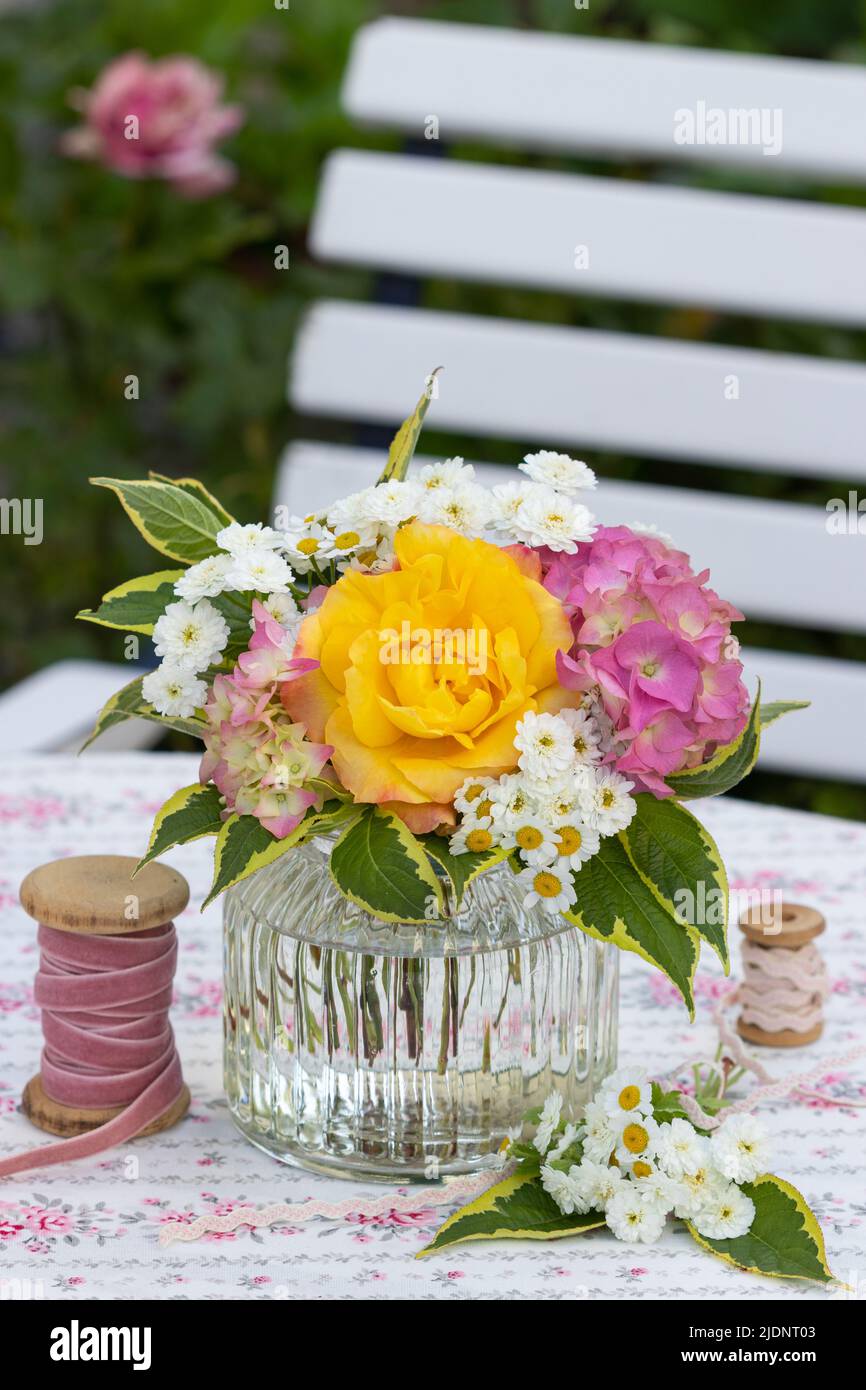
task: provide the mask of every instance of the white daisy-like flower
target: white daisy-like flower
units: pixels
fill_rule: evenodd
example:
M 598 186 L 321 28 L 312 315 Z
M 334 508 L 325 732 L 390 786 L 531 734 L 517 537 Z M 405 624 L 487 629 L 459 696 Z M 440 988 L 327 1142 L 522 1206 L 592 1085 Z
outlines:
M 572 820 L 561 822 L 553 826 L 555 852 L 560 864 L 567 864 L 570 870 L 577 871 L 584 863 L 598 852 L 600 845 L 600 838 L 598 832 L 590 828 L 581 819 L 573 818 Z
M 321 562 L 327 562 L 334 553 L 334 540 L 332 532 L 316 518 L 310 520 L 291 516 L 284 535 L 284 548 L 292 568 L 299 574 L 306 574 Z
M 572 881 L 571 872 L 567 867 L 562 868 L 556 863 L 524 868 L 517 876 L 517 881 L 526 894 L 523 904 L 525 911 L 539 905 L 550 914 L 566 912 L 576 902 L 576 894 Z
M 422 497 L 422 491 L 416 481 L 409 479 L 404 480 L 392 479 L 371 488 L 365 500 L 365 512 L 368 518 L 390 528 L 395 528 L 408 521 L 417 514 Z
M 578 1139 L 578 1126 L 570 1122 L 567 1123 L 563 1132 L 554 1148 L 548 1153 L 548 1162 L 551 1163 L 561 1158 L 571 1146 Z
M 634 785 L 620 774 L 606 767 L 596 770 L 592 784 L 582 797 L 582 810 L 587 824 L 604 836 L 615 834 L 627 827 L 635 814 L 636 804 L 630 794 Z
M 535 811 L 535 802 L 523 778 L 518 774 L 504 774 L 489 789 L 487 794 L 491 804 L 491 814 L 493 823 L 500 832 L 507 833 L 527 815 Z
M 217 533 L 216 542 L 221 549 L 238 558 L 248 551 L 258 551 L 264 549 L 280 550 L 283 546 L 284 538 L 281 532 L 260 523 L 241 524 L 235 521 Z
M 156 670 L 149 673 L 143 678 L 141 690 L 144 700 L 160 714 L 167 717 L 188 718 L 204 705 L 207 698 L 208 687 L 206 682 L 197 677 L 194 672 L 164 661 Z
M 585 1156 L 573 1175 L 575 1190 L 580 1201 L 584 1203 L 587 1210 L 604 1210 L 607 1206 L 625 1186 L 625 1180 L 617 1167 L 604 1162 L 593 1161 Z
M 750 1229 L 755 1216 L 754 1202 L 732 1182 L 723 1187 L 711 1190 L 705 1201 L 692 1218 L 692 1223 L 699 1235 L 712 1239 L 734 1239 L 743 1235 Z
M 712 1135 L 710 1142 L 712 1160 L 718 1172 L 726 1178 L 735 1182 L 750 1181 L 767 1171 L 771 1158 L 771 1147 L 769 1137 L 763 1124 L 753 1114 L 731 1115 Z
M 519 753 L 518 766 L 530 780 L 540 782 L 559 781 L 575 762 L 571 731 L 568 725 L 556 715 L 528 711 L 517 724 L 514 745 Z
M 174 594 L 192 604 L 205 597 L 214 597 L 221 593 L 228 587 L 227 578 L 233 563 L 232 556 L 223 552 L 210 556 L 189 567 L 174 585 Z
M 616 1134 L 605 1106 L 596 1098 L 586 1104 L 584 1112 L 583 1123 L 580 1134 L 583 1144 L 584 1159 L 607 1165 L 616 1141 Z
M 659 1126 L 656 1148 L 656 1154 L 659 1165 L 668 1176 L 678 1180 L 688 1175 L 697 1173 L 707 1162 L 707 1154 L 705 1140 L 686 1119 L 676 1118 Z
M 665 1223 L 665 1214 L 657 1206 L 644 1200 L 634 1185 L 628 1185 L 616 1193 L 607 1204 L 605 1210 L 605 1222 L 619 1240 L 631 1243 L 653 1243 L 661 1236 Z
M 562 1095 L 554 1091 L 547 1097 L 542 1108 L 533 1142 L 535 1148 L 540 1154 L 545 1155 L 550 1147 L 553 1135 L 560 1122 L 563 1102 Z
M 636 1067 L 618 1069 L 606 1078 L 599 1090 L 597 1098 L 605 1107 L 612 1120 L 617 1124 L 629 1117 L 633 1118 L 642 1115 L 652 1115 L 652 1092 L 651 1083 L 644 1069 Z
M 615 1118 L 611 1117 L 617 1140 L 615 1156 L 622 1165 L 631 1165 L 638 1161 L 648 1164 L 656 1157 L 659 1127 L 651 1116 L 642 1114 L 630 1115 L 621 1111 Z
M 597 477 L 593 470 L 583 461 L 573 459 L 568 455 L 547 450 L 542 450 L 532 454 L 527 454 L 522 463 L 517 466 L 534 482 L 545 484 L 565 493 L 573 493 L 583 489 L 593 489 L 597 487 Z
M 489 492 L 483 487 L 471 481 L 452 487 L 439 488 L 423 493 L 418 509 L 418 517 L 428 524 L 447 526 L 470 538 L 480 537 L 490 524 L 490 510 Z
M 653 1207 L 660 1213 L 666 1216 L 673 1210 L 680 1196 L 680 1185 L 656 1169 L 653 1165 L 638 1161 L 631 1166 L 630 1175 L 643 1201 Z
M 534 867 L 545 865 L 556 857 L 555 837 L 552 828 L 542 820 L 529 814 L 519 818 L 515 817 L 510 827 L 502 832 L 502 845 L 509 849 L 517 849 L 524 863 Z
M 493 778 L 487 777 L 469 777 L 456 792 L 454 798 L 454 808 L 463 816 L 487 822 L 490 814 L 486 809 L 486 803 L 497 784 Z M 484 813 L 479 817 L 479 808 Z
M 703 1140 L 701 1148 L 703 1155 L 699 1165 L 694 1172 L 685 1175 L 676 1182 L 677 1194 L 675 1213 L 679 1218 L 691 1220 L 706 1202 L 712 1192 L 726 1185 L 725 1180 L 718 1174 L 711 1161 L 709 1140 L 702 1136 L 698 1136 Z
M 422 467 L 415 479 L 422 490 L 429 493 L 445 491 L 472 481 L 475 476 L 474 465 L 466 465 L 462 457 L 456 456 L 442 462 L 432 463 Z
M 576 1181 L 577 1167 L 573 1165 L 567 1172 L 545 1164 L 541 1168 L 540 1175 L 543 1188 L 564 1214 L 583 1213 L 589 1209 L 581 1197 Z
M 584 709 L 563 708 L 558 715 L 570 728 L 572 735 L 574 754 L 576 761 L 583 764 L 596 764 L 602 756 L 600 730 L 596 721 Z
M 569 820 L 582 819 L 582 804 L 583 794 L 594 785 L 594 778 L 587 768 L 579 766 L 568 772 L 562 780 L 534 790 L 538 813 L 553 826 Z
M 285 557 L 272 550 L 263 548 L 258 550 L 250 550 L 236 556 L 228 575 L 228 586 L 235 590 L 245 592 L 251 591 L 266 594 L 286 593 L 294 577 L 293 572 Z
M 490 496 L 490 526 L 494 529 L 505 533 L 510 536 L 514 536 L 518 516 L 523 503 L 534 489 L 534 485 L 527 479 L 496 485 L 492 490 Z
M 514 518 L 511 529 L 517 540 L 531 547 L 546 547 L 556 552 L 575 553 L 579 542 L 591 540 L 596 528 L 594 517 L 584 505 L 563 494 L 543 485 L 533 484 L 532 489 L 523 500 Z
M 193 605 L 182 600 L 169 605 L 154 626 L 153 635 L 155 653 L 173 665 L 194 672 L 202 671 L 218 660 L 228 640 L 230 630 L 227 622 L 215 607 L 205 598 Z
M 457 855 L 465 853 L 483 853 L 497 846 L 498 840 L 492 830 L 481 824 L 472 820 L 466 820 L 449 839 L 449 847 L 452 854 Z
M 338 500 L 329 507 L 327 514 L 327 524 L 334 536 L 345 540 L 352 536 L 357 536 L 356 548 L 375 548 L 379 538 L 379 525 L 368 513 L 367 507 L 370 495 L 375 490 L 371 487 L 360 492 Z
M 300 610 L 291 594 L 280 592 L 271 592 L 265 599 L 263 605 L 278 624 L 289 630 L 296 623 L 301 622 L 306 615 Z

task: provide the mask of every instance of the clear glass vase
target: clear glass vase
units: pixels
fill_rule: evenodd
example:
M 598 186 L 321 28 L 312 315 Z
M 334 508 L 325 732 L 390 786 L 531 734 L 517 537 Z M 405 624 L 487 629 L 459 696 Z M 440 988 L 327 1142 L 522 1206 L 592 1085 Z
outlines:
M 289 852 L 227 893 L 225 907 L 224 1061 L 227 1098 L 235 1123 L 253 1143 L 288 1164 L 368 1180 L 421 1180 L 493 1166 L 504 1138 L 520 1135 L 523 1114 L 557 1088 L 572 1111 L 583 1104 L 617 1060 L 618 952 L 541 910 L 524 911 L 515 876 L 506 863 L 489 870 L 468 886 L 459 910 L 446 913 L 422 926 L 381 922 L 343 898 L 329 877 L 327 860 L 333 842 L 320 838 Z

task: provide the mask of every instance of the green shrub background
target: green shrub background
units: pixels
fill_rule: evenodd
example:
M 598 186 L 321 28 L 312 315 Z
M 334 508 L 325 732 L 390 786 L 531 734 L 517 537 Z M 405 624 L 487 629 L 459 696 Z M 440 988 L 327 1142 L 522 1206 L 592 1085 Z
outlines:
M 261 0 L 182 4 L 175 0 L 65 0 L 3 14 L 0 26 L 0 89 L 4 94 L 0 142 L 0 496 L 44 498 L 45 541 L 28 548 L 16 537 L 0 537 L 4 604 L 0 688 L 63 656 L 122 657 L 121 636 L 72 622 L 75 610 L 151 562 L 113 498 L 86 485 L 90 475 L 196 474 L 244 519 L 265 515 L 279 453 L 294 434 L 315 432 L 315 423 L 295 421 L 285 399 L 286 363 L 303 308 L 318 294 L 367 297 L 373 288 L 365 274 L 312 265 L 304 246 L 322 158 L 337 144 L 398 145 L 351 129 L 339 112 L 339 85 L 351 39 L 360 25 L 380 12 L 853 62 L 864 60 L 863 7 L 855 0 L 590 0 L 589 10 L 576 10 L 570 0 L 456 0 L 380 5 L 371 0 L 292 0 L 288 12 Z M 225 74 L 228 98 L 246 105 L 247 123 L 223 149 L 239 168 L 238 182 L 227 194 L 202 202 L 185 202 L 164 185 L 129 181 L 58 153 L 58 135 L 79 120 L 67 102 L 70 89 L 89 86 L 106 62 L 132 48 L 154 55 L 192 53 Z M 864 336 L 832 326 L 776 323 L 696 309 L 668 309 L 493 287 L 430 282 L 422 301 L 438 307 L 863 360 Z M 461 157 L 599 172 L 625 178 L 670 178 L 700 186 L 792 195 L 864 206 L 864 191 L 697 167 L 685 173 L 656 164 L 615 165 L 461 146 Z M 847 494 L 848 483 L 754 475 L 594 453 L 588 457 L 603 475 L 753 492 L 823 505 L 829 496 Z M 866 789 L 756 774 L 750 795 L 866 818 Z M 741 635 L 748 641 L 866 660 L 864 640 L 749 623 Z M 512 461 L 535 441 L 463 440 L 428 435 L 424 447 Z M 140 378 L 140 400 L 124 399 L 123 379 L 132 372 Z M 290 247 L 291 270 L 274 268 L 276 245 Z

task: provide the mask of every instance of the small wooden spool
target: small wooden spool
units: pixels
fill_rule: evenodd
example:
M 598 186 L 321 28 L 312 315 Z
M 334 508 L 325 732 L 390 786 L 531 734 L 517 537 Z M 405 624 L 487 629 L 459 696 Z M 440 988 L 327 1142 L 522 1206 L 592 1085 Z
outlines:
M 73 857 L 50 862 L 33 870 L 22 882 L 19 900 L 27 913 L 42 924 L 67 932 L 91 935 L 130 935 L 170 922 L 184 910 L 189 900 L 189 886 L 181 874 L 166 866 L 150 862 L 133 880 L 136 858 L 106 855 Z M 90 1110 L 61 1104 L 46 1094 L 40 1072 L 25 1085 L 21 1108 L 35 1126 L 65 1139 L 94 1130 L 123 1112 L 125 1106 Z M 188 1110 L 191 1098 L 186 1084 L 173 1107 L 141 1131 L 142 1137 L 171 1128 Z
M 756 906 L 740 915 L 739 926 L 748 940 L 763 949 L 771 950 L 776 947 L 796 949 L 804 946 L 824 931 L 826 924 L 822 915 L 813 908 L 800 904 L 784 902 L 774 907 L 768 922 L 766 906 Z M 823 1031 L 822 1019 L 804 1033 L 790 1029 L 768 1032 L 740 1017 L 735 1025 L 742 1038 L 754 1044 L 776 1047 L 795 1047 L 805 1045 L 817 1040 Z

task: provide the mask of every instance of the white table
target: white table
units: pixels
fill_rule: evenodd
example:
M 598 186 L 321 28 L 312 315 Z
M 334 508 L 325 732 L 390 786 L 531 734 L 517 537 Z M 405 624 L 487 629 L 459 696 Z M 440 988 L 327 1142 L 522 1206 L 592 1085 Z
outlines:
M 670 1229 L 656 1246 L 627 1246 L 604 1232 L 551 1243 L 487 1242 L 453 1249 L 420 1262 L 413 1259 L 445 1214 L 425 1207 L 423 1188 L 413 1217 L 375 1223 L 311 1221 L 290 1229 L 254 1231 L 161 1248 L 159 1225 L 243 1202 L 264 1203 L 379 1196 L 382 1189 L 315 1177 L 279 1165 L 249 1146 L 231 1126 L 222 1096 L 220 1058 L 221 920 L 218 904 L 201 915 L 198 908 L 210 879 L 210 841 L 200 841 L 167 857 L 190 879 L 194 902 L 179 921 L 181 947 L 174 1017 L 185 1074 L 194 1098 L 190 1114 L 177 1129 L 93 1159 L 0 1182 L 0 1281 L 15 1281 L 7 1292 L 66 1299 L 407 1299 L 783 1298 L 793 1300 L 840 1297 L 816 1286 L 746 1275 L 702 1253 L 683 1230 Z M 22 1086 L 37 1069 L 41 1034 L 31 986 L 36 964 L 35 927 L 17 903 L 17 886 L 30 868 L 61 855 L 102 852 L 141 853 L 153 812 L 173 790 L 196 779 L 196 759 L 177 755 L 93 753 L 78 759 L 34 755 L 5 762 L 0 793 L 0 1156 L 45 1141 L 17 1110 Z M 727 799 L 698 808 L 720 844 L 733 888 L 779 887 L 787 898 L 815 904 L 829 920 L 820 945 L 829 962 L 833 988 L 823 1040 L 799 1053 L 769 1052 L 760 1059 L 778 1076 L 847 1052 L 863 1038 L 866 985 L 866 826 Z M 831 1266 L 866 1298 L 866 1110 L 782 1102 L 761 1109 L 778 1146 L 776 1170 L 799 1187 L 822 1220 Z M 684 1056 L 713 1048 L 708 1005 L 720 989 L 721 972 L 707 951 L 697 978 L 698 1020 L 693 1029 L 662 978 L 634 957 L 623 957 L 620 1053 L 660 1073 Z M 820 1080 L 826 1096 L 866 1099 L 866 1059 Z

